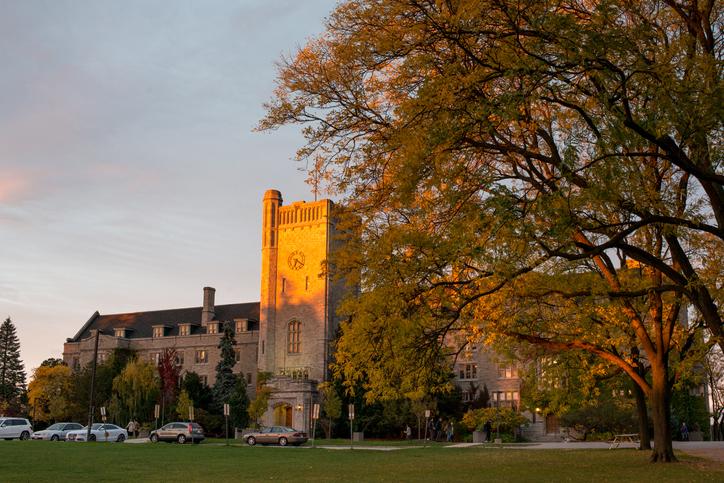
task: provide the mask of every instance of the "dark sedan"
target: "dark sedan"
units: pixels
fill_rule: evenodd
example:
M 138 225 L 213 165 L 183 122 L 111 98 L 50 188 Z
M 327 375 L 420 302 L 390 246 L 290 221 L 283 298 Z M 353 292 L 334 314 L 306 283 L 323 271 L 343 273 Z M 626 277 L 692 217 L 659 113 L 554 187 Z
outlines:
M 250 433 L 244 436 L 248 445 L 252 446 L 256 444 L 278 444 L 281 446 L 285 446 L 289 444 L 294 445 L 300 445 L 305 443 L 308 439 L 307 434 L 290 427 L 275 426 L 263 428 L 259 431 Z

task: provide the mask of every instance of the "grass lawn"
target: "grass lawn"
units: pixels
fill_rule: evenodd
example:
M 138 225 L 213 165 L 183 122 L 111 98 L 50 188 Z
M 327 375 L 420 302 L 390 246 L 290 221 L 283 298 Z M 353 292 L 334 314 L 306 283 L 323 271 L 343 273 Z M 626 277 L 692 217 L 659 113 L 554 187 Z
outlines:
M 229 446 L 210 444 L 193 445 L 155 444 L 71 443 L 38 441 L 0 441 L 0 481 L 68 481 L 72 479 L 104 481 L 210 481 L 216 483 L 226 481 L 291 480 L 314 481 L 486 481 L 554 482 L 577 481 L 604 482 L 608 481 L 673 482 L 724 481 L 724 469 L 720 465 L 684 456 L 680 463 L 661 465 L 648 464 L 648 453 L 634 450 L 524 450 L 474 447 L 457 449 L 438 447 L 389 451 L 312 449 L 304 447 L 296 448 Z

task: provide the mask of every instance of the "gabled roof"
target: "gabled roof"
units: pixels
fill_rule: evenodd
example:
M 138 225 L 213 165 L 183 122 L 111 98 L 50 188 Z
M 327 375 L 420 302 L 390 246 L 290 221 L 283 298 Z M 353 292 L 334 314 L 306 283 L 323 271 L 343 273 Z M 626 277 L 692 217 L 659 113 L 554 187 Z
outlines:
M 128 335 L 132 338 L 139 338 L 152 337 L 152 329 L 154 325 L 166 325 L 172 328 L 166 334 L 170 336 L 178 334 L 178 324 L 189 323 L 196 325 L 201 325 L 202 307 L 197 307 L 129 313 L 101 315 L 96 311 L 92 316 L 74 337 L 67 342 L 76 342 L 91 336 L 91 330 L 100 329 L 104 334 L 113 335 L 115 328 L 133 329 Z M 259 321 L 260 307 L 259 302 L 246 303 L 221 305 L 215 306 L 215 321 L 230 321 L 236 319 L 245 319 Z

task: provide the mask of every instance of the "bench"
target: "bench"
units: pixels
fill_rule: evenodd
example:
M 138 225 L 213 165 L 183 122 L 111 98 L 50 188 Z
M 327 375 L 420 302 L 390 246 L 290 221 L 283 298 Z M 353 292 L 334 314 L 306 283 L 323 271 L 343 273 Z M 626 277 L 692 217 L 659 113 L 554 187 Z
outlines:
M 609 449 L 614 449 L 619 447 L 623 443 L 632 443 L 640 446 L 640 439 L 638 433 L 632 433 L 630 434 L 618 434 L 614 435 L 614 439 L 610 443 Z

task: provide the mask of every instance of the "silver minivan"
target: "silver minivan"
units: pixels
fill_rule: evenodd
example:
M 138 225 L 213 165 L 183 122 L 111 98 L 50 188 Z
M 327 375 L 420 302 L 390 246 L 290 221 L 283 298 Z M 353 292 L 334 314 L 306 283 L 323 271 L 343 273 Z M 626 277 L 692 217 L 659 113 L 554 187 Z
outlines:
M 0 437 L 9 440 L 17 438 L 23 440 L 29 439 L 32 434 L 32 427 L 29 421 L 23 418 L 5 417 L 0 418 Z

